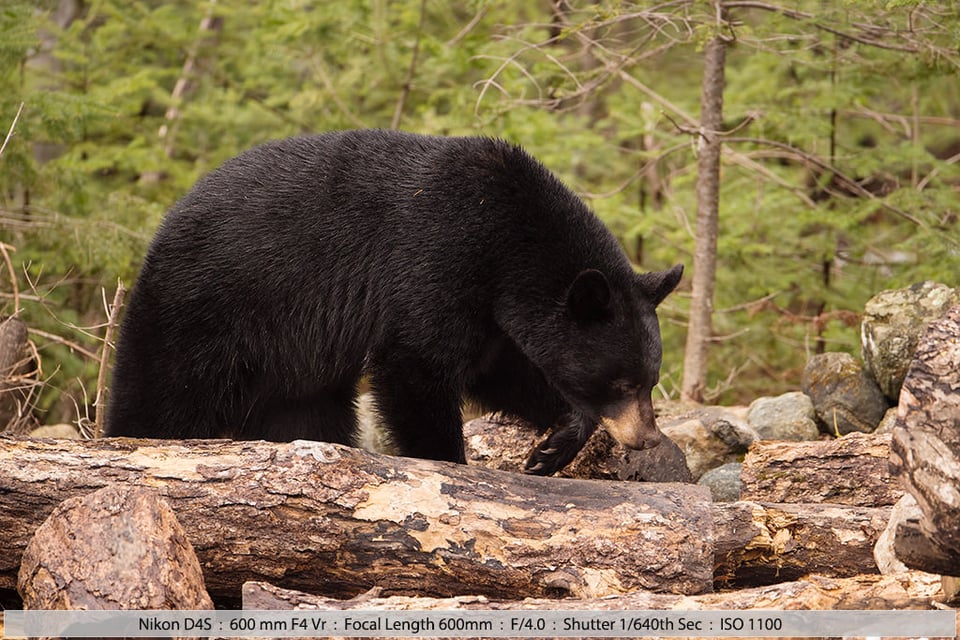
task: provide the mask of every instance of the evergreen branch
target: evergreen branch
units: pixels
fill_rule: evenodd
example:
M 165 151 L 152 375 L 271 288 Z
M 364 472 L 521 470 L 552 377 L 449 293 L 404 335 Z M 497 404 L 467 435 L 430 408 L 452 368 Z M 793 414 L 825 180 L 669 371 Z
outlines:
M 864 45 L 887 50 L 911 53 L 920 53 L 924 48 L 913 43 L 901 45 L 891 43 L 878 39 L 841 30 L 818 21 L 815 14 L 785 7 L 758 0 L 727 0 L 724 4 L 725 9 L 757 9 L 777 13 L 792 19 L 810 21 L 815 28 Z M 875 33 L 882 32 L 889 32 L 889 29 L 875 25 L 862 23 L 857 25 L 862 31 Z M 900 37 L 901 32 L 893 32 L 893 36 Z
M 821 159 L 815 155 L 807 152 L 788 144 L 777 141 L 759 138 L 737 137 L 727 139 L 732 143 L 747 143 L 774 147 L 788 151 L 808 164 L 812 165 L 825 172 L 833 174 L 843 185 L 859 196 L 877 202 L 881 207 L 922 228 L 928 227 L 925 223 L 911 214 L 886 202 L 860 185 L 856 180 L 846 174 L 830 163 Z

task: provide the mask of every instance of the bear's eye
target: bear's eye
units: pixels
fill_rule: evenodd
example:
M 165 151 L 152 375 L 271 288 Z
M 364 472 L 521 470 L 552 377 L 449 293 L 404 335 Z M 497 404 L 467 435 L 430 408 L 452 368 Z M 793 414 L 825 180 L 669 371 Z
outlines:
M 627 395 L 636 391 L 637 389 L 637 385 L 627 380 L 615 380 L 611 386 L 616 393 L 620 395 Z

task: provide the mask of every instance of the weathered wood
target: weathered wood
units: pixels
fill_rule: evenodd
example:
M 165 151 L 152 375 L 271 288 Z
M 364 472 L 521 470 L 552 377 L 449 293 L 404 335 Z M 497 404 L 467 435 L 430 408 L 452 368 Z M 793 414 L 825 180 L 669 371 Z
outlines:
M 17 586 L 26 609 L 185 609 L 189 610 L 212 609 L 213 604 L 205 589 L 200 565 L 189 541 L 171 509 L 154 490 L 110 485 L 87 496 L 70 498 L 59 505 L 39 528 L 24 552 Z
M 848 577 L 879 572 L 873 554 L 873 547 L 886 526 L 892 507 L 871 508 L 824 504 L 765 504 L 741 501 L 733 503 L 717 503 L 712 506 L 716 538 L 715 555 L 715 587 L 724 588 L 761 585 L 797 579 L 811 572 L 834 577 Z
M 482 596 L 463 596 L 439 599 L 416 597 L 383 597 L 375 591 L 345 601 L 278 588 L 267 583 L 249 582 L 243 585 L 243 608 L 247 610 L 282 610 L 293 609 L 340 610 L 361 609 L 384 610 L 605 610 L 724 609 L 740 610 L 759 609 L 931 609 L 941 595 L 939 578 L 928 574 L 908 572 L 889 576 L 863 575 L 846 578 L 834 578 L 818 575 L 810 575 L 801 580 L 769 586 L 688 596 L 641 591 L 614 597 L 579 599 L 551 599 L 531 598 L 520 601 L 495 600 Z
M 0 446 L 0 588 L 11 586 L 24 548 L 38 525 L 61 500 L 115 483 L 156 488 L 176 512 L 203 565 L 208 591 L 215 597 L 237 597 L 243 581 L 264 580 L 346 598 L 378 585 L 386 592 L 428 595 L 493 594 L 508 597 L 559 595 L 598 597 L 640 588 L 681 593 L 709 591 L 712 584 L 713 530 L 708 489 L 691 485 L 583 481 L 526 476 L 445 463 L 389 457 L 335 445 L 300 441 L 289 443 L 108 439 L 92 441 L 47 441 L 1 437 Z
M 0 318 L 0 432 L 25 433 L 37 424 L 31 412 L 29 404 L 35 382 L 31 371 L 27 325 L 17 317 Z
M 741 500 L 779 503 L 826 503 L 876 507 L 893 505 L 903 494 L 902 484 L 889 473 L 890 435 L 852 433 L 841 438 L 821 441 L 799 442 L 762 441 L 752 444 L 745 458 L 741 472 Z
M 893 432 L 890 461 L 892 472 L 899 477 L 920 508 L 921 516 L 916 524 L 904 523 L 899 526 L 894 544 L 897 555 L 909 567 L 947 575 L 960 576 L 960 305 L 952 309 L 940 320 L 931 323 L 920 340 L 900 394 L 896 426 Z
M 683 453 L 675 443 L 665 437 L 657 447 L 644 450 L 632 450 L 620 444 L 601 427 L 588 441 L 576 458 L 566 467 L 557 473 L 556 477 L 655 482 L 692 482 L 692 477 Z M 535 427 L 517 418 L 500 414 L 489 414 L 469 421 L 464 426 L 466 457 L 470 464 L 506 471 L 522 472 L 530 454 L 543 437 L 538 437 Z

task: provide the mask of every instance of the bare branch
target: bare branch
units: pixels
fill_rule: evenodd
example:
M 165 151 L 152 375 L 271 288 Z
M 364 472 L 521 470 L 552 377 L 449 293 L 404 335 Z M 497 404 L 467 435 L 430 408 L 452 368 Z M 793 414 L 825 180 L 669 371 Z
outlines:
M 21 115 L 25 103 L 21 102 L 19 106 L 18 110 L 12 122 L 2 145 L 0 145 L 0 155 L 1 157 L 6 147 L 14 132 L 15 127 Z
M 406 77 L 399 96 L 397 102 L 391 123 L 391 129 L 397 129 L 400 125 L 405 105 L 411 89 L 416 70 L 421 42 L 425 23 L 426 11 L 426 0 L 421 0 L 419 19 L 416 36 Z
M 29 328 L 29 333 L 36 335 L 51 341 L 65 346 L 91 360 L 95 361 L 99 361 L 99 356 L 78 344 L 54 334 L 34 328 Z
M 20 294 L 16 276 L 12 261 L 9 252 L 15 250 L 15 248 L 0 241 L 0 252 L 6 265 L 11 285 L 14 307 L 13 316 L 19 315 L 20 310 Z
M 106 392 L 106 377 L 110 353 L 114 349 L 113 340 L 113 335 L 118 324 L 119 312 L 123 305 L 124 296 L 126 291 L 122 281 L 118 280 L 116 291 L 112 304 L 106 307 L 107 320 L 99 362 L 96 397 L 94 401 L 95 410 L 93 438 L 100 437 L 104 431 L 104 418 L 106 414 L 107 397 Z

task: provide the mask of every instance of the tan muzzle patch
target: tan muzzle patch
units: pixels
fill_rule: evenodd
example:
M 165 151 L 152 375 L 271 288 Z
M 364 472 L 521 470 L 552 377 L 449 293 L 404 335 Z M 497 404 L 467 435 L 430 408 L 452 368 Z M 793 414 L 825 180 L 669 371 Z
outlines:
M 601 417 L 601 423 L 608 432 L 621 444 L 632 449 L 647 449 L 655 447 L 659 444 L 662 436 L 656 424 L 652 403 L 648 400 L 644 401 L 635 399 L 631 399 L 612 406 Z

